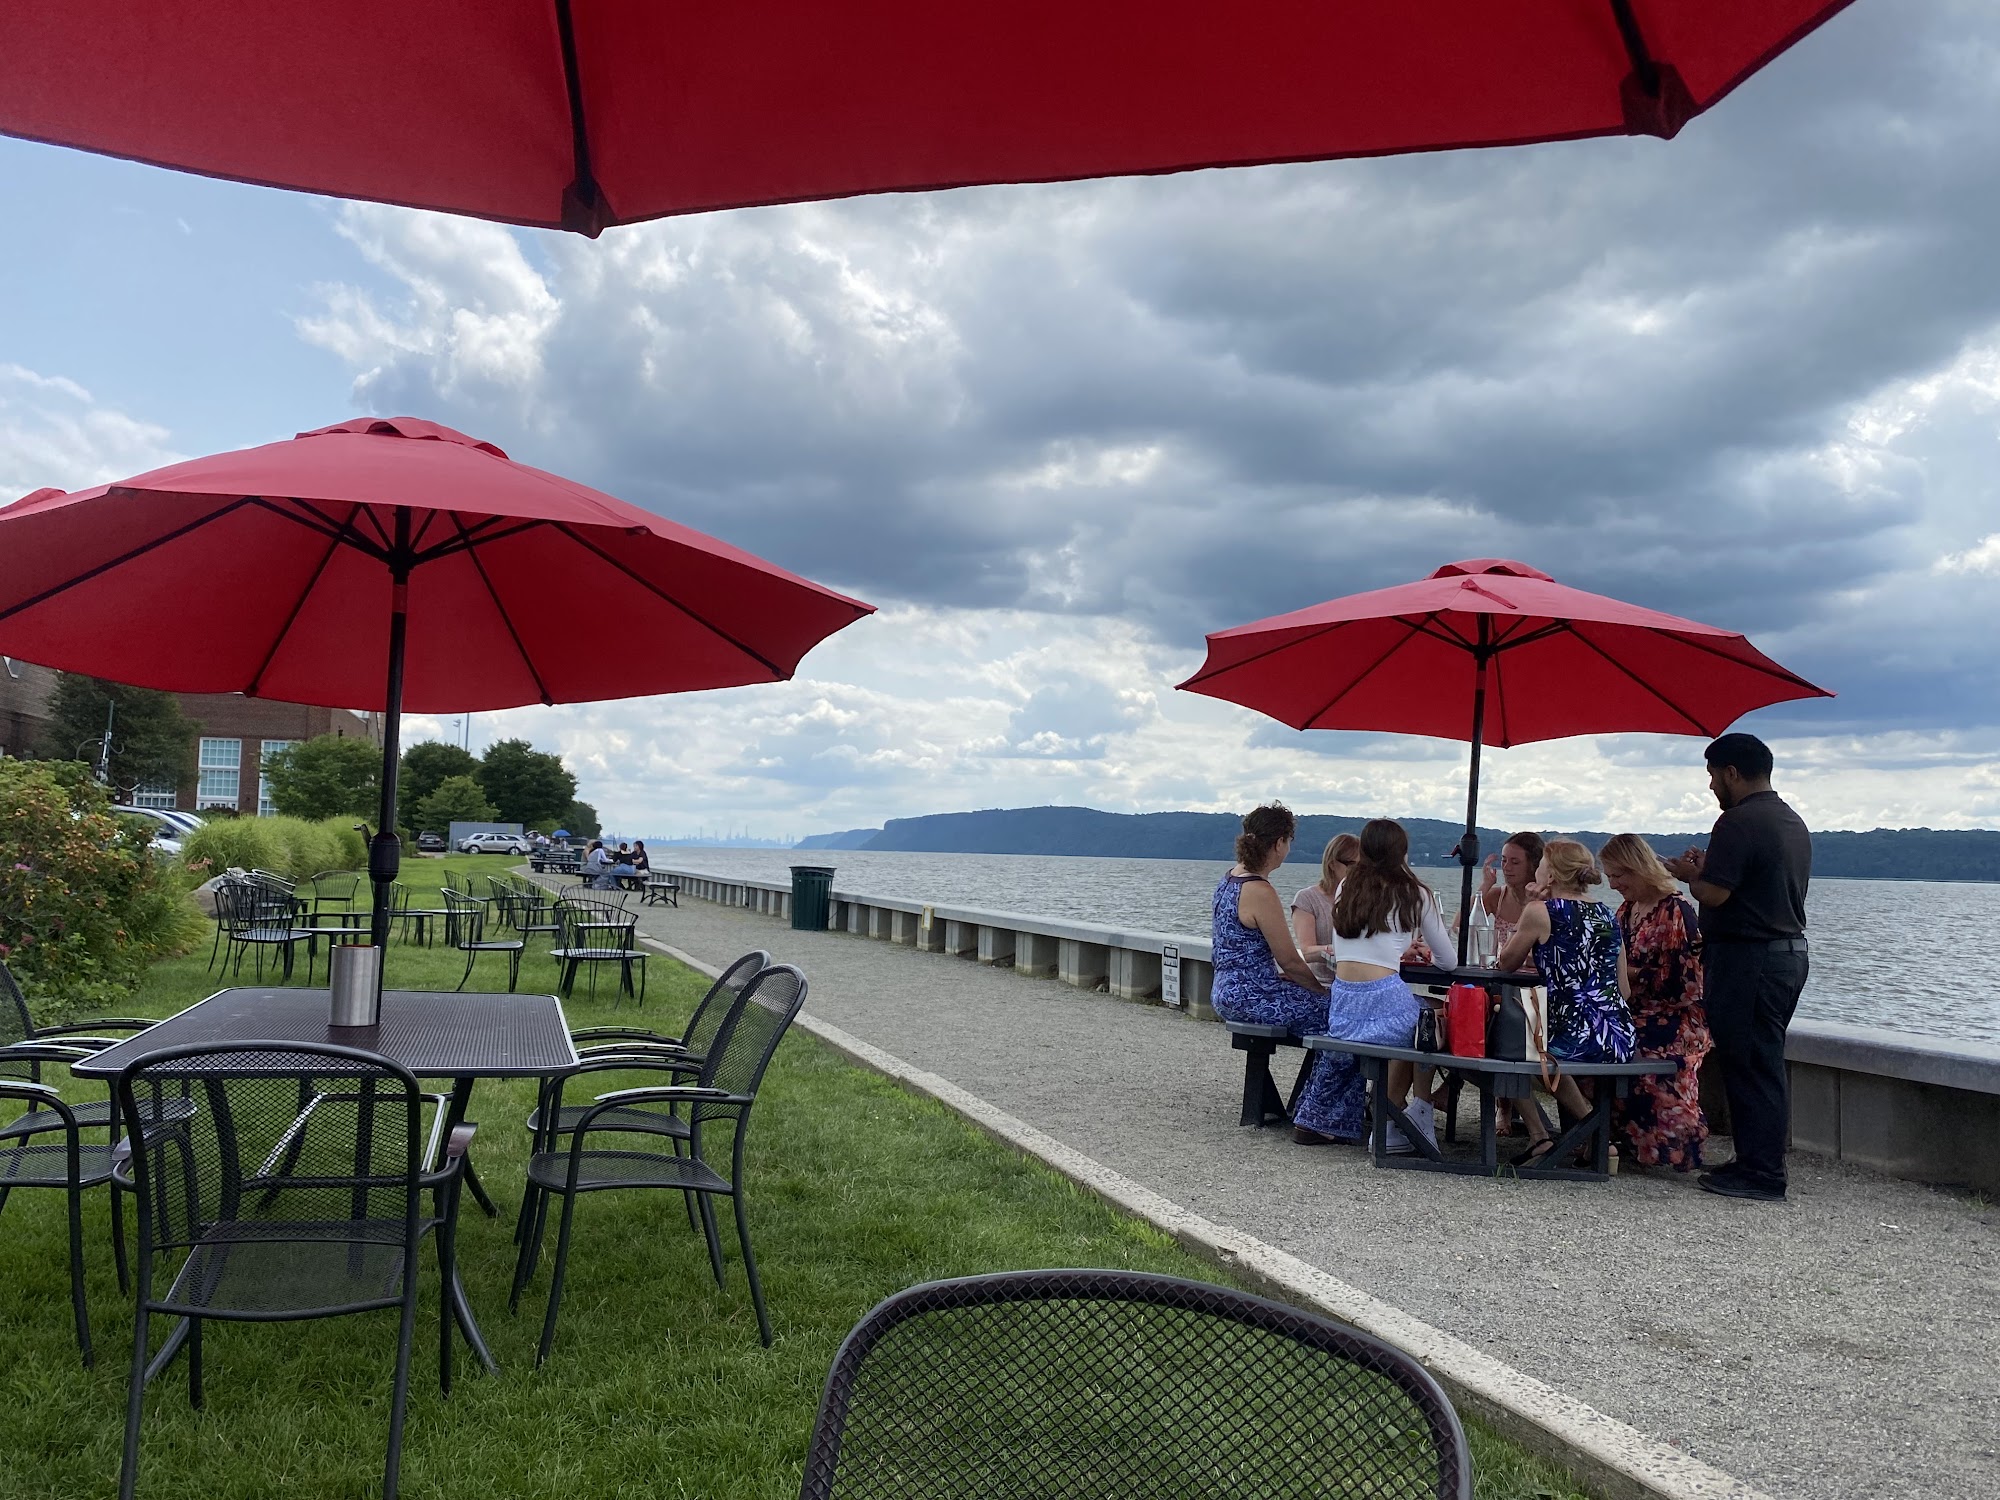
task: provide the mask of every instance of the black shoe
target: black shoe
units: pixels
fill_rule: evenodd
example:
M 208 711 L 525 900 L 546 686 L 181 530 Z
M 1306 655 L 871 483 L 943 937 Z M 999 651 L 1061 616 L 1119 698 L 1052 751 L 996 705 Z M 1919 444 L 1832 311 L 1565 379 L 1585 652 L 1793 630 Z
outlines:
M 1702 1174 L 1698 1179 L 1698 1185 L 1702 1190 L 1719 1195 L 1756 1201 L 1781 1202 L 1786 1201 L 1786 1190 L 1781 1187 L 1775 1188 L 1757 1183 L 1735 1174 L 1728 1174 L 1720 1170 Z

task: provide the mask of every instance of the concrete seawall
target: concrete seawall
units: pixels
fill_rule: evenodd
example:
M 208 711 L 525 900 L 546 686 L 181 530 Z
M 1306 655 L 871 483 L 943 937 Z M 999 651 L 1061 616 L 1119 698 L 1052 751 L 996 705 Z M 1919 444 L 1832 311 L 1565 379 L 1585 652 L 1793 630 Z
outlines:
M 1789 1030 L 1793 1146 L 1907 1179 L 2000 1194 L 2000 1045 L 1947 1041 L 1912 1034 L 1801 1018 Z M 1199 1018 L 1213 1020 L 1211 945 L 1206 938 L 873 895 L 835 887 L 830 904 L 829 929 L 926 952 L 945 953 L 1137 1002 L 1174 1005 Z M 791 886 L 657 864 L 655 870 L 680 879 L 682 895 L 790 921 Z

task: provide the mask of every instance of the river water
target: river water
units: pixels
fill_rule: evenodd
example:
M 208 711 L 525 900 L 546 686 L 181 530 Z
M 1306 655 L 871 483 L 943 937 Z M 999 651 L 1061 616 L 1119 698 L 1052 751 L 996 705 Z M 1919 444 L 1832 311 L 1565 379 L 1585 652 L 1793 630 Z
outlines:
M 1952 994 L 1964 957 L 2000 952 L 2000 884 L 1826 879 L 1812 883 L 1808 901 L 1812 973 L 1800 1005 L 1800 1015 L 1941 1037 L 2000 1042 L 2000 989 L 1978 981 Z M 1226 866 L 1211 861 L 654 846 L 655 863 L 739 878 L 787 882 L 792 863 L 831 864 L 842 890 L 1032 915 L 1098 922 L 1208 938 L 1213 888 Z M 1459 877 L 1454 869 L 1420 871 L 1438 892 L 1448 918 L 1457 912 Z M 1318 876 L 1318 866 L 1294 863 L 1273 878 L 1284 901 Z

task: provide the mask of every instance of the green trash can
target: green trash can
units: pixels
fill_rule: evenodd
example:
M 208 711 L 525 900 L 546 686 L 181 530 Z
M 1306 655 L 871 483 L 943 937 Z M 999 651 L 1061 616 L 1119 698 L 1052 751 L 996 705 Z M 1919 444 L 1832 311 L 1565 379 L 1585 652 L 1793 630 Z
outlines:
M 810 931 L 825 931 L 828 925 L 832 879 L 836 871 L 833 867 L 796 865 L 791 867 L 792 877 L 791 926 L 793 930 Z

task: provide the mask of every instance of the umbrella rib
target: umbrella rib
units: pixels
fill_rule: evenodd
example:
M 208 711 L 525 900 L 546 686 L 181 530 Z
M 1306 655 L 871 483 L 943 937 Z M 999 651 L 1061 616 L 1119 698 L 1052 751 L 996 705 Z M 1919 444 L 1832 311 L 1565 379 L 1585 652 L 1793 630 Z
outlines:
M 604 562 L 742 653 L 757 662 L 773 675 L 773 680 L 787 680 L 789 675 L 763 655 L 696 612 L 565 524 L 558 524 L 557 529 Z
M 1823 689 L 1791 672 L 1775 662 L 1758 662 L 1746 661 L 1694 638 L 1676 635 L 1675 639 L 1688 648 L 1728 661 L 1733 665 L 1749 669 L 1810 690 L 1819 696 L 1832 696 Z
M 1713 734 L 1711 729 L 1652 684 L 1639 676 L 1578 630 L 1569 622 L 1562 622 L 1560 627 L 1597 655 L 1694 727 L 1693 732 L 1699 734 Z
M 32 608 L 70 589 L 77 587 L 224 517 L 253 502 L 249 496 L 231 501 L 220 509 L 184 524 L 162 535 L 150 538 L 140 545 L 15 604 L 0 608 L 0 622 Z
M 538 518 L 521 522 L 506 529 L 494 531 L 487 535 L 478 535 L 482 527 L 498 527 L 504 518 L 492 517 L 468 527 L 454 514 L 454 519 L 461 529 L 458 534 L 439 543 L 429 551 L 418 556 L 414 560 L 417 565 L 429 563 L 471 548 L 476 545 L 486 545 L 550 524 L 547 520 Z
M 1407 625 L 1406 635 L 1392 644 L 1362 672 L 1355 676 L 1318 710 L 1306 718 L 1305 722 L 1295 727 L 1302 729 L 1307 728 L 1316 720 L 1331 710 L 1339 701 L 1376 671 L 1416 634 L 1427 633 L 1423 627 L 1430 617 L 1415 622 L 1401 621 Z
M 284 623 L 273 635 L 270 646 L 244 690 L 246 696 L 258 696 L 264 676 L 326 569 L 342 545 L 342 538 L 337 533 L 329 541 L 327 548 L 299 593 Z
M 1503 636 L 1492 643 L 1492 650 L 1497 654 L 1503 651 L 1537 643 L 1552 636 L 1566 627 L 1566 622 L 1554 621 L 1546 625 L 1530 630 L 1518 636 Z M 1516 629 L 1526 629 L 1522 622 L 1516 621 Z
M 266 496 L 245 497 L 256 508 L 267 511 L 279 518 L 333 539 L 338 544 L 347 545 L 379 561 L 388 561 L 386 552 L 376 547 L 361 535 L 351 516 L 346 522 L 336 521 L 307 502 L 296 497 L 289 497 L 290 503 L 299 510 L 290 510 Z
M 1305 635 L 1273 645 L 1212 672 L 1205 670 L 1188 679 L 1182 688 L 1191 689 L 1200 683 L 1225 672 L 1232 672 L 1248 666 L 1278 652 L 1288 650 L 1357 622 L 1342 620 L 1328 623 Z
M 477 553 L 477 547 L 467 532 L 462 520 L 454 512 L 453 519 L 458 526 L 461 536 L 466 538 L 464 550 L 492 600 L 524 664 L 534 681 L 538 693 L 543 704 L 552 704 L 553 700 L 507 609 Z

